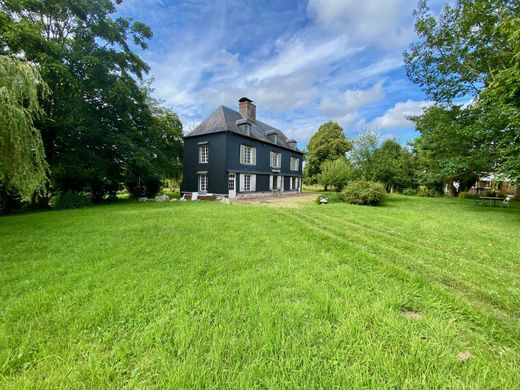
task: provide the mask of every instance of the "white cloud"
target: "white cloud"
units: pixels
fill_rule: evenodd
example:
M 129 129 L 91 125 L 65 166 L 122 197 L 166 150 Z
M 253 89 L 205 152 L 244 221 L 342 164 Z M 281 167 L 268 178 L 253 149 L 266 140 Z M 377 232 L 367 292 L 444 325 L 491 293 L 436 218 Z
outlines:
M 424 109 L 432 105 L 432 102 L 424 101 L 415 101 L 410 99 L 405 102 L 401 102 L 397 103 L 391 108 L 386 111 L 385 114 L 376 118 L 370 123 L 370 127 L 388 130 L 394 130 L 412 126 L 414 123 L 407 119 L 408 116 L 417 115 L 421 114 Z
M 338 32 L 345 32 L 355 41 L 376 46 L 402 46 L 410 41 L 413 31 L 412 10 L 416 3 L 408 0 L 309 0 L 307 11 L 323 29 Z
M 316 66 L 332 62 L 353 54 L 361 50 L 361 48 L 355 47 L 351 48 L 347 46 L 347 42 L 345 36 L 340 36 L 332 40 L 310 41 L 303 41 L 310 37 L 297 37 L 288 41 L 280 51 L 276 57 L 264 63 L 257 69 L 247 76 L 247 80 L 255 80 L 260 81 L 271 78 L 285 76 Z
M 352 116 L 353 113 L 360 109 L 376 102 L 382 99 L 384 95 L 383 90 L 383 81 L 379 81 L 371 87 L 367 89 L 351 89 L 346 91 L 341 95 L 333 97 L 326 97 L 321 100 L 320 107 L 321 112 L 326 116 L 335 117 L 348 115 Z

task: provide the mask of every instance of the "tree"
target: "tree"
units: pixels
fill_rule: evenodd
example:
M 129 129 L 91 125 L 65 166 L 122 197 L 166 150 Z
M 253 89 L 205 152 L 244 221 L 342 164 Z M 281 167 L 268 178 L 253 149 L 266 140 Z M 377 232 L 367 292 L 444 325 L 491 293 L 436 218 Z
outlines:
M 414 166 L 411 154 L 407 149 L 402 147 L 399 143 L 394 140 L 386 140 L 381 146 L 374 151 L 374 179 L 384 184 L 388 192 L 392 193 L 396 189 L 400 190 L 414 186 Z
M 34 120 L 42 113 L 38 98 L 38 94 L 47 95 L 48 89 L 35 66 L 22 61 L 14 57 L 0 55 L 0 194 L 5 205 L 7 197 L 18 194 L 24 199 L 29 199 L 34 191 L 42 190 L 47 180 L 47 165 L 41 136 L 39 131 L 34 125 Z
M 306 182 L 312 184 L 318 182 L 318 176 L 322 171 L 322 164 L 328 160 L 332 161 L 345 156 L 348 151 L 352 148 L 352 144 L 345 135 L 341 126 L 337 122 L 329 121 L 320 126 L 317 132 L 312 136 L 308 145 L 308 149 L 305 173 Z
M 378 141 L 378 137 L 377 133 L 368 130 L 364 130 L 355 137 L 353 141 L 353 147 L 349 155 L 350 160 L 351 160 L 355 170 L 355 177 L 358 179 L 371 180 L 371 181 L 375 180 L 375 152 L 377 149 Z
M 447 132 L 455 132 L 465 140 L 464 145 L 478 145 L 481 154 L 485 154 L 493 159 L 490 169 L 508 174 L 513 179 L 520 179 L 519 138 L 518 134 L 520 105 L 518 88 L 520 40 L 519 26 L 520 2 L 513 0 L 459 0 L 445 7 L 441 15 L 437 18 L 429 11 L 426 0 L 421 0 L 415 14 L 416 20 L 415 27 L 418 34 L 418 41 L 413 43 L 403 57 L 408 77 L 425 91 L 430 98 L 441 105 L 457 122 L 457 128 L 451 127 Z M 454 155 L 449 165 L 454 165 L 448 171 L 468 172 L 474 170 L 475 160 L 468 157 L 474 152 L 467 148 L 457 162 Z M 454 103 L 457 98 L 471 99 L 473 103 L 461 109 Z M 423 150 L 434 150 L 433 145 L 427 145 L 427 137 L 421 141 Z M 433 110 L 424 121 L 429 122 L 432 115 L 444 116 L 439 110 Z M 433 153 L 438 156 L 443 151 L 439 150 Z M 446 168 L 446 160 L 440 169 Z
M 135 46 L 146 49 L 152 31 L 144 24 L 122 17 L 111 18 L 119 1 L 85 1 L 73 2 L 66 0 L 0 0 L 0 51 L 22 55 L 39 66 L 42 76 L 52 91 L 51 97 L 42 103 L 47 116 L 36 125 L 41 131 L 47 157 L 51 170 L 52 190 L 64 192 L 68 190 L 88 192 L 94 200 L 99 200 L 107 195 L 112 196 L 120 189 L 129 170 L 130 163 L 143 157 L 155 160 L 151 165 L 153 172 L 158 165 L 165 169 L 163 158 L 161 164 L 155 164 L 165 150 L 158 139 L 166 135 L 157 129 L 175 118 L 157 114 L 148 99 L 148 90 L 138 83 L 148 71 L 148 65 L 132 51 L 129 41 Z M 179 155 L 173 155 L 171 160 L 177 165 Z
M 322 171 L 318 178 L 319 183 L 324 186 L 324 190 L 327 192 L 328 186 L 334 186 L 335 191 L 339 192 L 346 186 L 348 182 L 352 177 L 353 169 L 351 163 L 344 157 L 337 159 L 332 161 L 328 160 L 323 163 L 321 167 Z
M 473 110 L 464 110 L 456 106 L 450 109 L 432 105 L 423 115 L 412 117 L 416 124 L 416 128 L 422 135 L 414 142 L 414 148 L 420 156 L 419 167 L 423 167 L 422 184 L 429 185 L 449 183 L 460 181 L 459 191 L 466 191 L 473 184 L 480 174 L 493 170 L 493 163 L 495 159 L 491 150 L 482 153 L 481 145 L 486 144 L 486 140 L 479 137 L 480 133 L 474 129 L 476 120 Z

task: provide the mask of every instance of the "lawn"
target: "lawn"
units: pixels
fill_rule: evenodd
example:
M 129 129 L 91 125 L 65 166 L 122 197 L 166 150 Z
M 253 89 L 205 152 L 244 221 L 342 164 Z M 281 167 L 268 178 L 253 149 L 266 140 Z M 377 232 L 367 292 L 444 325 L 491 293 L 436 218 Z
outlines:
M 0 387 L 140 388 L 144 387 L 191 388 L 391 388 L 518 388 L 520 381 L 520 209 L 478 208 L 469 201 L 391 196 L 382 207 L 372 208 L 342 204 L 320 206 L 310 203 L 298 208 L 276 208 L 242 204 L 227 205 L 207 202 L 125 203 L 74 210 L 30 213 L 0 218 Z

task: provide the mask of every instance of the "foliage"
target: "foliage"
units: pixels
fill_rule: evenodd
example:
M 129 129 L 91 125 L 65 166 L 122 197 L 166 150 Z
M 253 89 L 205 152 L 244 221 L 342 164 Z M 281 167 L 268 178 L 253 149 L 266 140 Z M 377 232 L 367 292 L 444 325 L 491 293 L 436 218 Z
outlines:
M 54 196 L 51 201 L 51 206 L 56 209 L 70 209 L 83 207 L 92 204 L 89 194 L 82 193 L 75 191 L 65 191 L 67 192 L 60 193 Z
M 437 191 L 433 188 L 428 188 L 428 187 L 424 185 L 420 185 L 422 186 L 419 186 L 417 193 L 418 196 L 423 197 L 433 197 L 437 196 Z
M 381 146 L 374 151 L 374 180 L 384 184 L 388 192 L 394 192 L 394 190 L 399 190 L 415 184 L 415 166 L 413 156 L 409 151 L 394 140 L 385 140 Z
M 35 191 L 42 191 L 47 180 L 47 172 L 48 168 L 40 132 L 34 125 L 34 120 L 42 114 L 38 98 L 39 93 L 43 96 L 47 95 L 48 89 L 39 72 L 35 66 L 11 56 L 0 55 L 0 186 L 2 194 L 19 193 L 23 199 L 29 199 Z
M 36 124 L 41 130 L 51 174 L 52 189 L 57 192 L 70 190 L 90 193 L 96 202 L 106 196 L 114 196 L 131 173 L 143 176 L 151 174 L 161 177 L 178 176 L 182 152 L 181 125 L 176 115 L 160 107 L 158 103 L 149 98 L 150 86 L 141 82 L 149 66 L 132 51 L 133 47 L 145 49 L 152 32 L 146 25 L 128 18 L 113 15 L 120 1 L 98 1 L 12 0 L 0 2 L 0 52 L 17 53 L 40 67 L 42 76 L 52 91 L 51 97 L 43 102 L 47 116 Z
M 345 201 L 352 204 L 365 205 L 378 205 L 382 200 L 386 192 L 383 184 L 364 180 L 350 181 L 344 190 L 343 194 Z
M 413 196 L 417 195 L 417 190 L 416 190 L 412 188 L 406 188 L 401 191 L 402 195 L 409 196 Z
M 420 132 L 420 136 L 414 141 L 413 146 L 418 159 L 419 179 L 422 184 L 431 186 L 460 181 L 459 190 L 465 191 L 474 183 L 478 176 L 492 170 L 494 158 L 492 151 L 488 150 L 484 153 L 481 146 L 487 142 L 475 130 L 475 116 L 472 110 L 463 110 L 456 106 L 450 109 L 439 106 L 433 106 L 426 110 L 423 115 L 412 117 L 416 125 L 416 130 Z
M 440 106 L 424 114 L 424 120 L 451 118 L 452 123 L 443 122 L 446 126 L 434 126 L 439 134 L 438 139 L 445 138 L 444 131 L 456 135 L 452 139 L 454 148 L 447 151 L 448 156 L 438 167 L 434 157 L 430 162 L 432 166 L 429 171 L 447 181 L 460 174 L 463 182 L 471 175 L 476 176 L 482 168 L 505 173 L 515 180 L 520 179 L 520 93 L 518 83 L 520 72 L 520 2 L 512 0 L 457 0 L 451 5 L 447 5 L 439 17 L 432 15 L 428 8 L 426 0 L 421 0 L 415 14 L 418 39 L 404 55 L 407 73 L 410 79 L 424 90 Z M 427 137 L 420 141 L 424 149 L 438 155 L 442 153 L 442 143 L 430 145 Z M 455 105 L 456 98 L 472 99 L 472 103 L 462 108 Z M 458 149 L 460 159 L 453 153 Z
M 347 159 L 343 157 L 332 161 L 326 161 L 322 164 L 321 168 L 322 172 L 318 176 L 318 182 L 324 186 L 325 192 L 329 186 L 333 186 L 336 192 L 340 192 L 350 179 L 352 178 L 353 170 L 351 163 Z
M 353 147 L 349 155 L 349 157 L 355 168 L 355 175 L 358 179 L 369 180 L 375 180 L 375 152 L 378 146 L 378 134 L 372 131 L 365 130 L 356 136 L 353 141 Z
M 308 145 L 308 151 L 306 156 L 305 177 L 306 184 L 317 184 L 319 175 L 322 171 L 322 164 L 326 161 L 333 161 L 346 156 L 345 155 L 352 147 L 351 143 L 344 134 L 343 129 L 338 123 L 330 121 L 321 125 L 317 132 L 311 138 Z

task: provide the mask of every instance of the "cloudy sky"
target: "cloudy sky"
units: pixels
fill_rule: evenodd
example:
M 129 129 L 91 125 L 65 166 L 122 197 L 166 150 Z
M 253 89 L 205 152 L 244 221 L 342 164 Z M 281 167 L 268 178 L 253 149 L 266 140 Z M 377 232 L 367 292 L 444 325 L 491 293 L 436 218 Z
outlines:
M 155 95 L 180 115 L 186 131 L 191 130 L 221 104 L 237 110 L 239 97 L 248 96 L 257 104 L 257 118 L 284 131 L 289 137 L 297 139 L 303 148 L 319 125 L 331 119 L 339 122 L 349 137 L 364 129 L 377 130 L 383 138 L 394 138 L 404 144 L 415 137 L 414 128 L 405 116 L 418 113 L 428 104 L 423 93 L 407 79 L 403 66 L 402 53 L 414 39 L 412 12 L 417 0 L 310 0 L 306 1 L 190 0 L 184 1 L 162 0 L 124 0 L 117 13 L 149 24 L 154 33 L 147 50 L 139 53 L 151 67 L 150 76 L 154 78 Z M 439 7 L 443 0 L 434 0 L 431 8 Z

